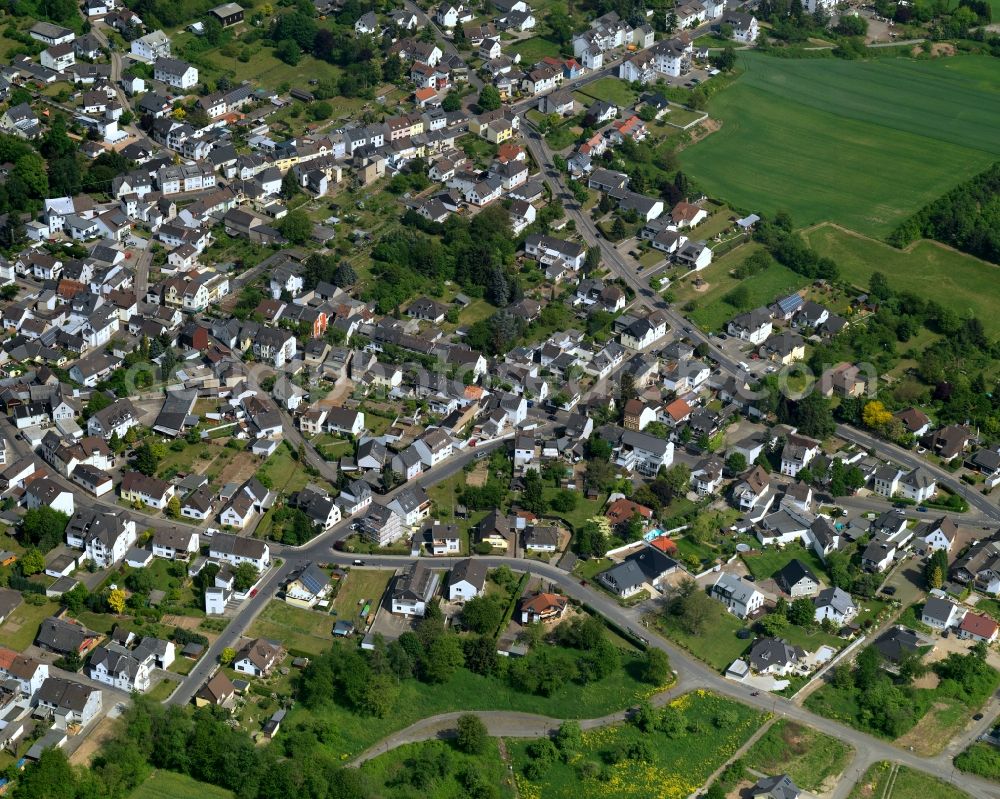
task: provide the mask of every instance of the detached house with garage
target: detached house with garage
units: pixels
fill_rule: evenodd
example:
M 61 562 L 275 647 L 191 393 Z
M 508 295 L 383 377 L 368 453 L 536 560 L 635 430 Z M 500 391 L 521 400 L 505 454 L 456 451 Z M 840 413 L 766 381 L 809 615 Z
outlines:
M 229 498 L 220 515 L 221 524 L 238 529 L 242 529 L 248 524 L 255 514 L 263 513 L 270 508 L 274 501 L 275 494 L 263 486 L 255 477 L 251 477 L 242 485 Z
M 858 609 L 849 593 L 837 587 L 832 587 L 823 590 L 814 598 L 815 612 L 815 621 L 820 622 L 829 619 L 840 626 L 848 623 L 858 614 Z

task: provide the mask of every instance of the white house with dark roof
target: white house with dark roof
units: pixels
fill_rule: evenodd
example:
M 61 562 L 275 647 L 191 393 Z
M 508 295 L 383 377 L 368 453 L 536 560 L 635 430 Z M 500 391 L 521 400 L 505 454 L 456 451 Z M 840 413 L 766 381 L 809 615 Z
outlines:
M 820 622 L 829 619 L 839 625 L 847 624 L 857 615 L 858 609 L 850 594 L 838 587 L 832 587 L 820 591 L 814 599 L 815 613 L 815 621 Z
M 754 585 L 742 579 L 738 576 L 726 573 L 722 573 L 713 585 L 710 593 L 713 598 L 723 603 L 729 612 L 740 618 L 745 618 L 762 608 L 765 600 L 764 595 L 757 590 Z
M 210 545 L 209 556 L 237 566 L 243 563 L 250 563 L 261 572 L 270 565 L 270 550 L 267 542 L 259 539 L 254 539 L 243 536 L 238 536 L 220 532 L 213 534 Z

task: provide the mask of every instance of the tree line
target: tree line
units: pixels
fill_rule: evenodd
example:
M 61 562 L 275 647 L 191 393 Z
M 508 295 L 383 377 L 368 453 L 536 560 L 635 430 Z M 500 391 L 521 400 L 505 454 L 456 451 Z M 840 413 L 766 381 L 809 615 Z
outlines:
M 889 238 L 889 243 L 897 247 L 902 247 L 920 237 L 935 239 L 984 260 L 1000 265 L 1000 163 L 995 163 L 988 169 L 923 207 L 915 214 L 899 225 Z

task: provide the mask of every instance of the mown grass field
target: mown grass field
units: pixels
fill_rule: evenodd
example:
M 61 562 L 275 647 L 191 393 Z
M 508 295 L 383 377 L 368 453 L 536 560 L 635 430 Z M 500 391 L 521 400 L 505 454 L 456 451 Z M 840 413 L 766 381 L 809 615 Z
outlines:
M 137 788 L 132 793 L 128 799 L 232 799 L 232 793 L 227 790 L 195 780 L 188 776 L 168 771 L 160 770 L 153 773 Z
M 743 52 L 739 62 L 745 73 L 709 102 L 710 114 L 723 123 L 721 129 L 680 154 L 682 168 L 708 192 L 748 211 L 769 212 L 788 210 L 798 226 L 831 220 L 869 235 L 885 236 L 901 221 L 923 205 L 987 166 L 1000 155 L 1000 91 L 994 59 L 976 56 L 920 61 L 894 57 L 856 61 L 833 59 L 781 59 Z
M 749 649 L 752 642 L 751 638 L 743 639 L 737 637 L 737 632 L 747 627 L 746 623 L 727 611 L 721 603 L 713 602 L 702 631 L 697 635 L 690 634 L 677 623 L 676 618 L 668 614 L 662 614 L 657 619 L 657 627 L 669 638 L 718 671 L 723 672 Z
M 520 41 L 507 48 L 507 54 L 521 54 L 521 64 L 532 65 L 546 57 L 559 57 L 559 45 L 555 42 L 539 36 L 535 36 Z
M 962 316 L 975 315 L 993 336 L 1000 332 L 1000 320 L 994 310 L 1000 305 L 1000 268 L 955 251 L 935 242 L 925 240 L 915 243 L 910 251 L 899 250 L 871 238 L 855 235 L 831 225 L 822 225 L 804 234 L 807 242 L 822 255 L 833 258 L 837 263 L 843 278 L 863 288 L 868 287 L 870 275 L 877 270 L 888 276 L 891 287 L 934 299 Z
M 727 760 L 761 723 L 764 717 L 746 706 L 703 691 L 683 695 L 671 704 L 683 714 L 688 726 L 683 734 L 670 739 L 661 732 L 644 733 L 631 724 L 585 731 L 579 756 L 574 755 L 568 764 L 557 760 L 538 782 L 530 781 L 520 773 L 530 758 L 526 751 L 529 743 L 521 741 L 508 741 L 522 797 L 543 797 L 547 799 L 577 799 L 581 797 L 599 797 L 613 799 L 654 796 L 664 799 L 679 799 L 695 793 L 710 774 Z M 648 762 L 629 757 L 615 761 L 629 746 L 638 743 L 648 745 Z M 604 770 L 600 765 L 615 763 Z
M 616 105 L 621 109 L 627 108 L 635 103 L 638 95 L 627 83 L 615 77 L 604 77 L 582 87 L 575 94 L 582 95 L 597 100 L 603 100 Z

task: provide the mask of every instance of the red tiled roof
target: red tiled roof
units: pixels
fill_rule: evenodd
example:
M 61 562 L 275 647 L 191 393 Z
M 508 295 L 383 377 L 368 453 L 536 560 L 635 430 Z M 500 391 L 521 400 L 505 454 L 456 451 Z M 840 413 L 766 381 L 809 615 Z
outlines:
M 652 547 L 666 554 L 669 554 L 677 550 L 677 546 L 675 542 L 667 536 L 663 535 L 653 539 L 650 543 Z
M 634 502 L 625 498 L 620 498 L 609 505 L 604 515 L 615 525 L 628 520 L 637 512 L 641 517 L 648 519 L 652 517 L 652 509 Z
M 971 613 L 967 613 L 960 625 L 960 630 L 964 631 L 983 638 L 990 638 L 998 631 L 998 623 L 988 616 Z

